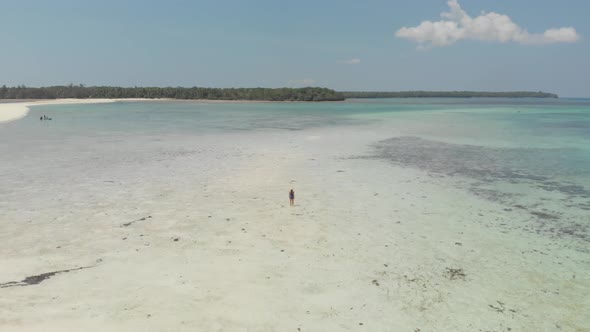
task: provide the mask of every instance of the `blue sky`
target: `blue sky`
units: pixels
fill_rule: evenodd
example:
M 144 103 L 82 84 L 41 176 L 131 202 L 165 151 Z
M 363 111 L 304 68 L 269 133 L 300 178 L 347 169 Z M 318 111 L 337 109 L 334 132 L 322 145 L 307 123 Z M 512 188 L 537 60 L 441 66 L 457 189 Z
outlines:
M 506 35 L 495 35 L 495 25 L 481 30 L 478 24 L 459 25 L 448 31 L 426 31 L 421 21 L 453 21 L 440 15 L 450 10 L 446 0 L 394 1 L 303 0 L 297 1 L 260 0 L 252 1 L 225 0 L 211 1 L 131 1 L 31 0 L 9 1 L 0 0 L 0 28 L 3 46 L 0 50 L 0 84 L 38 86 L 70 83 L 92 85 L 153 86 L 269 87 L 313 85 L 343 90 L 479 90 L 498 91 L 523 90 L 556 92 L 562 96 L 590 97 L 590 21 L 586 17 L 590 10 L 588 0 L 521 0 L 517 1 L 479 0 L 459 0 L 458 4 L 471 21 L 490 12 L 504 15 L 517 26 Z M 543 32 L 549 29 L 570 27 L 576 30 L 561 30 L 544 37 Z M 410 29 L 403 33 L 398 32 L 404 27 Z

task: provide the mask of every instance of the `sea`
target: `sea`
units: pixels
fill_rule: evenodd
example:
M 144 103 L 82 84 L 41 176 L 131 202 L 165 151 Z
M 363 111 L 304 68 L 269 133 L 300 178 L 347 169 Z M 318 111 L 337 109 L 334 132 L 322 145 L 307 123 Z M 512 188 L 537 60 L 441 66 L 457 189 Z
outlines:
M 206 103 L 188 101 L 120 102 L 108 104 L 78 104 L 37 106 L 22 120 L 0 125 L 0 153 L 5 161 L 0 166 L 4 183 L 17 173 L 31 172 L 40 176 L 54 157 L 75 159 L 83 155 L 99 154 L 112 148 L 127 156 L 153 143 L 161 147 L 168 137 L 181 137 L 184 141 L 211 135 L 235 135 L 266 131 L 283 132 L 288 138 L 290 132 L 326 128 L 358 129 L 375 133 L 375 140 L 366 145 L 366 158 L 372 158 L 404 167 L 423 170 L 435 177 L 456 178 L 459 186 L 471 193 L 506 205 L 506 209 L 534 210 L 539 221 L 532 231 L 555 237 L 563 237 L 586 243 L 590 242 L 590 99 L 528 99 L 478 98 L 410 99 L 354 99 L 343 102 L 299 103 L 254 103 L 250 102 Z M 0 193 L 5 194 L 12 189 L 3 185 Z M 40 121 L 43 115 L 50 117 L 52 121 Z
M 379 157 L 402 166 L 423 169 L 433 174 L 467 177 L 495 186 L 499 196 L 513 185 L 529 185 L 547 195 L 560 194 L 565 208 L 559 213 L 568 214 L 572 208 L 584 210 L 590 217 L 590 99 L 573 99 L 435 98 L 409 99 L 354 99 L 343 102 L 303 103 L 206 103 L 178 101 L 148 102 L 119 102 L 108 104 L 83 104 L 34 106 L 25 120 L 0 125 L 0 151 L 13 166 L 27 158 L 56 145 L 80 149 L 93 149 L 103 141 L 135 136 L 186 135 L 195 137 L 212 134 L 273 130 L 289 132 L 316 128 L 340 126 L 345 127 L 363 126 L 366 130 L 389 130 L 392 138 L 375 142 L 370 147 Z M 51 121 L 38 120 L 44 115 L 50 116 Z

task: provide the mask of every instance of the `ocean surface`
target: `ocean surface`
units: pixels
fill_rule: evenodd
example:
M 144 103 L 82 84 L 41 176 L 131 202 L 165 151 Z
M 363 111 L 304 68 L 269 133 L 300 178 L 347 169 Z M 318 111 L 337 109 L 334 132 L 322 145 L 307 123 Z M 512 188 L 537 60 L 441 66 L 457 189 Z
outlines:
M 287 133 L 312 129 L 331 128 L 353 129 L 374 134 L 375 140 L 366 145 L 366 153 L 350 158 L 370 158 L 404 167 L 420 169 L 435 177 L 454 179 L 457 186 L 481 198 L 506 205 L 506 210 L 518 209 L 532 212 L 531 220 L 522 224 L 522 228 L 550 237 L 571 241 L 577 249 L 587 251 L 586 247 L 590 242 L 590 99 L 495 99 L 475 98 L 468 99 L 360 99 L 343 102 L 311 103 L 222 103 L 174 102 L 123 102 L 89 105 L 55 105 L 34 107 L 25 119 L 0 125 L 0 153 L 5 161 L 0 167 L 0 174 L 5 182 L 21 172 L 43 176 L 44 163 L 57 155 L 65 162 L 83 155 L 89 156 L 113 149 L 127 156 L 134 151 L 140 152 L 151 144 L 165 148 L 166 138 L 175 137 L 169 143 L 214 135 L 229 137 L 234 134 L 245 135 L 267 131 Z M 0 196 L 9 194 L 10 186 L 0 188 Z M 41 115 L 48 115 L 53 121 L 39 121 Z M 97 165 L 105 161 L 97 158 Z

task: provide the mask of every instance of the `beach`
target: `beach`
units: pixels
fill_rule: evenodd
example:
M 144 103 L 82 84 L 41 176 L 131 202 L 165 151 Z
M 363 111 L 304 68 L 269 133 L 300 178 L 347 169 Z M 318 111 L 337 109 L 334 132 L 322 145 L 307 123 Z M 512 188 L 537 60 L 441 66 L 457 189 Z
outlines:
M 11 99 L 0 100 L 0 123 L 18 120 L 24 117 L 28 114 L 29 108 L 33 106 L 52 105 L 83 104 L 95 104 L 121 102 L 157 102 L 168 101 L 192 103 L 203 103 L 207 104 L 224 103 L 276 103 L 278 102 L 262 101 L 236 100 L 210 100 L 198 99 L 188 100 L 190 99 L 183 100 L 164 98 L 116 98 L 112 99 L 108 98 L 89 98 L 83 99 L 69 98 L 67 99 L 51 99 L 29 100 L 9 100 Z
M 116 100 L 110 99 L 56 99 L 54 100 L 39 100 L 23 102 L 14 102 L 10 100 L 5 100 L 0 103 L 0 123 L 18 120 L 26 116 L 31 106 L 63 104 L 84 104 L 86 103 L 93 104 L 114 102 Z
M 511 174 L 502 193 L 486 178 L 507 176 L 502 167 L 471 170 L 469 156 L 493 156 L 486 166 L 513 153 L 527 156 L 498 135 L 475 148 L 446 132 L 472 135 L 469 128 L 444 126 L 447 113 L 402 116 L 380 113 L 383 106 L 348 103 L 324 104 L 330 113 L 304 110 L 298 105 L 190 105 L 160 101 L 145 105 L 106 100 L 59 100 L 48 102 L 0 104 L 0 123 L 0 149 L 7 161 L 0 165 L 0 305 L 0 331 L 130 331 L 587 331 L 590 324 L 590 254 L 587 249 L 587 224 L 566 233 L 557 226 L 583 225 L 587 191 L 585 187 L 568 196 L 566 185 L 572 180 L 572 172 L 542 181 L 530 174 Z M 460 169 L 427 158 L 433 150 L 466 158 Z M 341 114 L 340 108 L 374 107 L 380 112 Z M 54 125 L 39 124 L 37 109 L 59 120 Z M 535 183 L 553 187 L 521 195 L 516 191 Z M 542 141 L 528 147 L 536 154 L 547 153 Z M 295 189 L 295 207 L 289 207 L 288 190 Z M 111 118 L 122 107 L 129 111 L 116 119 Z M 554 232 L 543 224 L 553 222 Z M 267 115 L 280 107 L 282 113 Z M 570 204 L 569 212 L 559 204 Z M 207 115 L 191 117 L 197 111 Z

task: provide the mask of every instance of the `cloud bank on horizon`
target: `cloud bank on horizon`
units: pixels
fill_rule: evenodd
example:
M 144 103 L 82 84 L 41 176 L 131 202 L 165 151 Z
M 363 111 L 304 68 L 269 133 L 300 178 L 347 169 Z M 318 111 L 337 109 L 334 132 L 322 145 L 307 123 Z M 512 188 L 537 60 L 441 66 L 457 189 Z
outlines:
M 361 63 L 361 59 L 357 58 L 352 58 L 354 59 L 346 60 L 341 61 L 341 63 L 345 64 L 354 65 L 359 64 Z
M 515 42 L 525 45 L 539 45 L 557 43 L 572 43 L 578 41 L 580 37 L 576 30 L 572 27 L 551 28 L 542 33 L 530 33 L 512 21 L 509 16 L 492 12 L 482 12 L 481 16 L 473 17 L 469 16 L 461 7 L 457 0 L 449 0 L 447 3 L 451 11 L 441 13 L 442 21 L 424 21 L 415 27 L 403 27 L 396 32 L 396 37 L 408 39 L 417 42 L 421 48 L 448 46 L 460 40 L 473 40 L 504 43 L 509 42 Z

